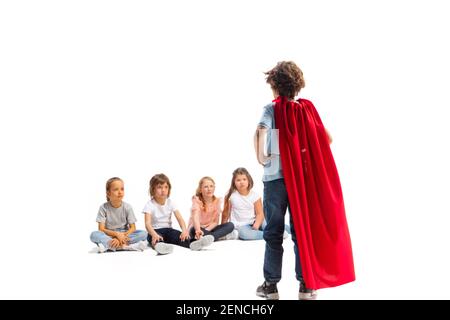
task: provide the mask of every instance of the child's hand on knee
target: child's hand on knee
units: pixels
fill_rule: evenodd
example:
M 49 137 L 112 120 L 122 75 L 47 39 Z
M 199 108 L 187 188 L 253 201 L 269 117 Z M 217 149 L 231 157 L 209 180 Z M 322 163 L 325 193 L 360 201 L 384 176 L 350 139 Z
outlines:
M 119 240 L 115 238 L 113 239 L 109 242 L 109 246 L 114 249 L 121 247 L 121 244 Z
M 116 237 L 118 239 L 121 244 L 122 244 L 126 243 L 127 235 L 126 237 L 125 233 L 120 232 L 116 232 L 115 238 Z
M 157 242 L 162 241 L 163 241 L 163 237 L 160 235 L 156 233 L 152 235 L 152 244 L 153 246 L 156 245 Z
M 190 238 L 189 233 L 186 229 L 185 231 L 183 231 L 180 235 L 180 240 L 183 241 L 184 241 Z
M 204 234 L 204 232 L 200 229 L 201 230 L 196 230 L 195 233 L 195 239 L 197 239 L 197 240 L 201 238 Z

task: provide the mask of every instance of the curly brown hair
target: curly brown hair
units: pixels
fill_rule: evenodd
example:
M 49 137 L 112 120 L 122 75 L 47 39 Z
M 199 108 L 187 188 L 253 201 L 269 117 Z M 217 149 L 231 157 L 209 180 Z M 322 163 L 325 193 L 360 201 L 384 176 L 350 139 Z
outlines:
M 284 96 L 292 99 L 299 93 L 301 89 L 305 87 L 305 81 L 303 77 L 303 73 L 299 67 L 295 63 L 291 61 L 281 61 L 283 62 L 278 62 L 276 66 L 270 70 L 264 73 L 267 77 L 266 78 L 266 82 L 270 84 L 273 90 L 275 90 L 280 96 Z

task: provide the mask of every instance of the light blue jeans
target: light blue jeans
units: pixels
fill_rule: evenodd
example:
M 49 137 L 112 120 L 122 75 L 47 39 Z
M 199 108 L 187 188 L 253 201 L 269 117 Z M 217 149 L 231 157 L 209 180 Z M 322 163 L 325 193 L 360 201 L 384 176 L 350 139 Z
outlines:
M 90 240 L 96 244 L 102 243 L 105 248 L 110 249 L 109 243 L 112 239 L 113 238 L 100 231 L 93 231 L 90 236 Z M 147 238 L 147 232 L 142 230 L 136 230 L 128 236 L 130 239 L 130 244 L 136 243 L 140 241 L 148 239 Z M 116 231 L 121 232 L 125 232 L 128 230 L 126 229 L 116 229 L 118 230 L 113 230 Z
M 260 230 L 254 230 L 251 225 L 244 225 L 237 228 L 235 229 L 238 231 L 239 239 L 244 240 L 262 240 L 263 238 L 264 230 L 267 224 L 265 219 L 262 225 L 259 229 Z M 289 225 L 285 225 L 285 232 L 286 230 L 289 234 L 291 233 Z

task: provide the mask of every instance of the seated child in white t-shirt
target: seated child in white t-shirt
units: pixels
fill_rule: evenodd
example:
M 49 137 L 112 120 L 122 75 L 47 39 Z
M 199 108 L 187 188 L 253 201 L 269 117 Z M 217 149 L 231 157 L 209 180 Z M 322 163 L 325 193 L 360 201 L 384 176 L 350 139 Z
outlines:
M 264 218 L 264 213 L 261 198 L 256 192 L 252 190 L 253 184 L 253 180 L 248 171 L 244 168 L 237 168 L 233 173 L 230 189 L 225 197 L 225 202 L 222 217 L 222 223 L 223 223 L 229 220 L 234 224 L 235 228 L 231 236 L 226 239 L 257 240 L 263 240 L 263 231 L 266 224 Z M 288 233 L 285 231 L 284 237 L 288 237 Z M 284 230 L 289 230 L 287 225 Z
M 157 174 L 152 177 L 149 184 L 149 191 L 151 198 L 144 207 L 143 212 L 145 215 L 145 223 L 148 234 L 148 241 L 159 254 L 167 254 L 173 252 L 173 244 L 194 250 L 200 250 L 205 247 L 210 245 L 215 239 L 211 236 L 207 236 L 197 240 L 190 237 L 185 222 L 178 209 L 175 203 L 169 198 L 171 189 L 171 185 L 168 177 L 163 174 Z M 181 232 L 173 228 L 171 220 L 172 214 L 175 216 L 182 230 Z

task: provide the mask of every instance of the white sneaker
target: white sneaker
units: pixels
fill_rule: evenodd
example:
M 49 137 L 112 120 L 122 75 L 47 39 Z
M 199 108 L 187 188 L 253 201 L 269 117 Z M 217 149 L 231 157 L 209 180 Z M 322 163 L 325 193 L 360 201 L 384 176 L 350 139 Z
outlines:
M 234 230 L 230 233 L 225 236 L 225 240 L 235 240 L 239 239 L 238 229 L 237 231 L 236 229 Z
M 148 242 L 145 240 L 144 240 L 133 244 L 129 245 L 130 251 L 141 251 L 141 252 L 145 250 L 148 246 Z
M 135 245 L 137 245 L 136 242 L 135 244 L 127 245 L 121 246 L 123 247 L 116 249 L 119 251 L 142 251 Z
M 200 250 L 210 245 L 214 242 L 214 237 L 211 235 L 208 235 L 204 236 L 198 240 L 191 242 L 190 247 L 191 250 L 196 251 Z
M 102 243 L 98 243 L 97 246 L 98 247 L 97 249 L 98 251 L 96 252 L 100 253 L 103 253 L 107 251 L 109 249 L 105 248 L 105 247 Z
M 154 247 L 155 251 L 159 254 L 162 255 L 169 254 L 173 252 L 173 245 L 161 242 L 158 242 Z

